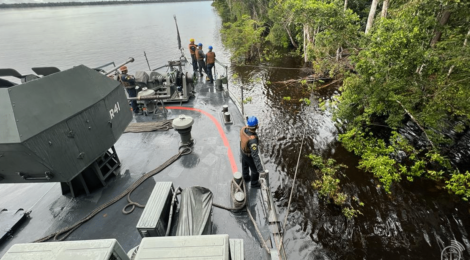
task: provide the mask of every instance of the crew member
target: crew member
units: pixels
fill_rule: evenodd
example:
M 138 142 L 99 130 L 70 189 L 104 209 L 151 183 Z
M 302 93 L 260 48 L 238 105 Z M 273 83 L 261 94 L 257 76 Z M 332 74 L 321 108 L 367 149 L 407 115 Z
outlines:
M 135 83 L 135 79 L 134 76 L 127 74 L 128 72 L 127 66 L 123 66 L 118 69 L 122 72 L 121 73 L 118 77 L 118 81 L 122 83 L 124 86 L 127 92 L 129 97 L 135 97 L 137 96 L 137 92 L 135 88 L 136 87 Z M 130 104 L 134 113 L 135 114 L 136 114 L 140 113 L 136 100 L 131 100 Z
M 195 45 L 195 41 L 194 38 L 191 38 L 190 41 L 189 48 L 188 46 L 191 55 L 192 61 L 193 71 L 196 72 L 197 72 L 198 66 L 197 64 L 198 62 L 196 58 L 197 45 Z
M 199 43 L 198 46 L 198 48 L 196 52 L 196 57 L 198 61 L 199 73 L 201 77 L 203 76 L 202 71 L 203 69 L 206 74 L 207 74 L 207 69 L 204 61 L 205 55 L 202 49 L 203 46 L 202 43 Z
M 209 50 L 207 54 L 206 55 L 207 73 L 208 77 L 209 77 L 210 83 L 214 83 L 213 82 L 212 68 L 213 68 L 215 63 L 215 59 L 216 55 L 215 54 L 212 50 L 213 49 L 212 46 L 209 46 L 208 48 Z
M 258 127 L 258 121 L 256 117 L 252 116 L 247 119 L 247 126 L 243 127 L 240 132 L 240 145 L 242 157 L 242 172 L 244 180 L 247 182 L 251 180 L 251 187 L 260 187 L 259 178 L 260 175 L 263 171 L 263 167 L 259 156 L 258 137 L 256 131 Z M 249 174 L 251 168 L 251 178 Z

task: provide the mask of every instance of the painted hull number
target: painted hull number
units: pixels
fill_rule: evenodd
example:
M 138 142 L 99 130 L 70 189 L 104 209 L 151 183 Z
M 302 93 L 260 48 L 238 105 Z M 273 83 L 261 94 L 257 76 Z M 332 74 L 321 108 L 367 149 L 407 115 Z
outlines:
M 117 102 L 112 110 L 111 108 L 109 112 L 110 114 L 110 118 L 113 119 L 118 112 L 119 114 L 120 108 L 119 102 Z

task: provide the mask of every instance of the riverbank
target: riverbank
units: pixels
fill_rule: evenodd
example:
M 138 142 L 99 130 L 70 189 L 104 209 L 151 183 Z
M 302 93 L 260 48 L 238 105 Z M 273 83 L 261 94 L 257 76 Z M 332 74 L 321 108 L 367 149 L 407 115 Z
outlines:
M 23 8 L 51 7 L 57 7 L 78 6 L 101 5 L 114 5 L 133 4 L 137 4 L 160 3 L 183 2 L 209 1 L 212 0 L 155 0 L 127 1 L 123 1 L 99 1 L 77 2 L 58 2 L 36 3 L 26 3 L 0 4 L 0 9 Z

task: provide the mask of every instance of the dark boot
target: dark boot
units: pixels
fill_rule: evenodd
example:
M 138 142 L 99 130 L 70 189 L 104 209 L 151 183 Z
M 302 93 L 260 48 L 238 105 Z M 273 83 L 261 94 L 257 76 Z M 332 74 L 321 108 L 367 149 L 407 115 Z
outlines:
M 246 183 L 251 181 L 251 177 L 249 176 L 245 177 L 243 177 Z

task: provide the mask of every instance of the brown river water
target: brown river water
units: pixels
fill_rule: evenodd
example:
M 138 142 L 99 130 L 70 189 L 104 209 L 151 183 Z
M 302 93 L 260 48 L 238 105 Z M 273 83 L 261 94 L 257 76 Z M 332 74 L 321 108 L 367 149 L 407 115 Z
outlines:
M 308 75 L 307 71 L 241 66 L 230 66 L 231 90 L 239 94 L 240 86 L 244 87 L 245 97 L 251 97 L 251 101 L 245 105 L 245 114 L 258 116 L 260 123 L 260 134 L 265 165 L 270 171 L 270 183 L 282 219 L 289 212 L 284 238 L 288 259 L 440 259 L 441 250 L 455 239 L 465 246 L 464 259 L 469 259 L 470 243 L 469 237 L 470 209 L 468 204 L 452 197 L 435 185 L 424 181 L 404 182 L 394 186 L 391 195 L 387 194 L 371 174 L 357 169 L 358 157 L 345 150 L 337 140 L 338 130 L 332 121 L 330 112 L 319 109 L 317 99 L 331 100 L 336 93 L 334 85 L 312 94 L 298 86 L 273 83 L 290 79 L 295 79 Z M 25 74 L 32 72 L 29 68 L 39 66 L 56 66 L 63 70 L 79 64 L 95 67 L 114 60 L 117 64 L 132 56 L 137 61 L 129 66 L 130 72 L 147 68 L 142 51 L 147 51 L 151 66 L 156 67 L 178 56 L 173 19 L 173 13 L 178 17 L 183 46 L 187 45 L 187 39 L 194 37 L 199 42 L 213 46 L 219 60 L 228 64 L 230 53 L 223 46 L 220 37 L 221 20 L 209 1 L 199 2 L 128 5 L 118 6 L 95 6 L 0 10 L 0 68 L 14 68 Z M 348 166 L 341 177 L 341 187 L 350 197 L 354 196 L 364 203 L 363 208 L 352 202 L 363 214 L 351 220 L 346 219 L 341 213 L 341 209 L 326 203 L 310 185 L 317 177 L 306 155 L 311 153 L 334 159 Z M 300 58 L 287 56 L 264 66 L 301 68 Z M 287 206 L 299 152 L 301 156 L 291 207 L 287 211 Z M 309 107 L 297 101 L 301 98 L 311 98 L 312 102 Z M 304 130 L 305 136 L 303 150 L 299 151 Z M 282 100 L 286 96 L 291 96 L 291 101 Z M 235 73 L 239 76 L 235 79 L 231 76 Z

